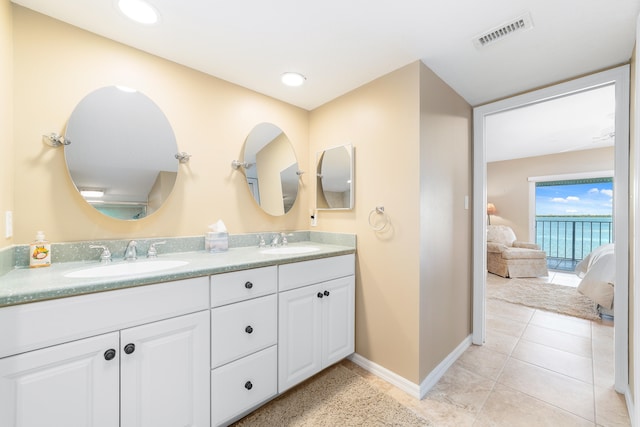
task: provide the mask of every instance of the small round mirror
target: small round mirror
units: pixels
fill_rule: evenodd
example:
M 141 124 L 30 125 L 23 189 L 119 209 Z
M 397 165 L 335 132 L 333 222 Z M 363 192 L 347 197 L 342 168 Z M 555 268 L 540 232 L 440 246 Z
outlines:
M 272 123 L 261 123 L 254 127 L 245 141 L 244 152 L 244 166 L 247 183 L 254 198 L 260 207 L 267 213 L 274 216 L 282 215 L 288 212 L 295 202 L 298 192 L 298 185 L 299 181 L 297 160 L 291 142 L 281 129 Z
M 140 92 L 123 87 L 112 86 L 99 89 L 89 94 L 76 106 L 68 122 L 65 136 L 71 143 L 65 146 L 65 157 L 69 174 L 76 187 L 86 201 L 100 212 L 113 218 L 130 220 L 143 218 L 157 210 L 168 197 L 175 183 L 179 163 L 175 156 L 178 151 L 174 133 L 165 115 L 152 100 Z

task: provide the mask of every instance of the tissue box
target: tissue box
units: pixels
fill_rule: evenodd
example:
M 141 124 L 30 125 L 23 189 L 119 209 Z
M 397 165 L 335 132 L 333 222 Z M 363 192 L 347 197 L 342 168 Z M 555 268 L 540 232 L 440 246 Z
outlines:
M 207 232 L 205 236 L 205 251 L 212 253 L 227 251 L 228 249 L 228 232 Z

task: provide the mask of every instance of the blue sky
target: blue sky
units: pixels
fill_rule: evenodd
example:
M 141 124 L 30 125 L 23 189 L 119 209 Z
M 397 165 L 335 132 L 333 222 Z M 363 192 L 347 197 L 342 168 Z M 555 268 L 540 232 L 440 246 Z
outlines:
M 602 182 L 604 183 L 560 185 L 539 187 L 536 188 L 536 215 L 611 215 L 613 202 L 613 182 Z

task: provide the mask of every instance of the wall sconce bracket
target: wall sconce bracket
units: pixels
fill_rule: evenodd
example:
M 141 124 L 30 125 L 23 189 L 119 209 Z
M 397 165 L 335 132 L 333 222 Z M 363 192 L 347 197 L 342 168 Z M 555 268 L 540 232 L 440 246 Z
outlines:
M 180 152 L 176 154 L 175 153 L 175 157 L 179 162 L 180 163 L 188 163 L 190 158 L 192 155 L 186 152 Z
M 63 136 L 56 133 L 51 133 L 47 135 L 43 135 L 43 142 L 48 145 L 52 147 L 57 147 L 71 144 L 71 141 Z

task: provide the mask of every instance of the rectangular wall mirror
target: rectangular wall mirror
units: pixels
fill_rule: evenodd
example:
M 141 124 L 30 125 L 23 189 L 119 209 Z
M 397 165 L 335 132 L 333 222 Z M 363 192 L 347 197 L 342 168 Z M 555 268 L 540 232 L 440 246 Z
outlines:
M 328 149 L 317 153 L 317 176 L 316 209 L 323 210 L 344 210 L 353 209 L 354 199 L 354 150 L 352 145 L 345 145 Z

